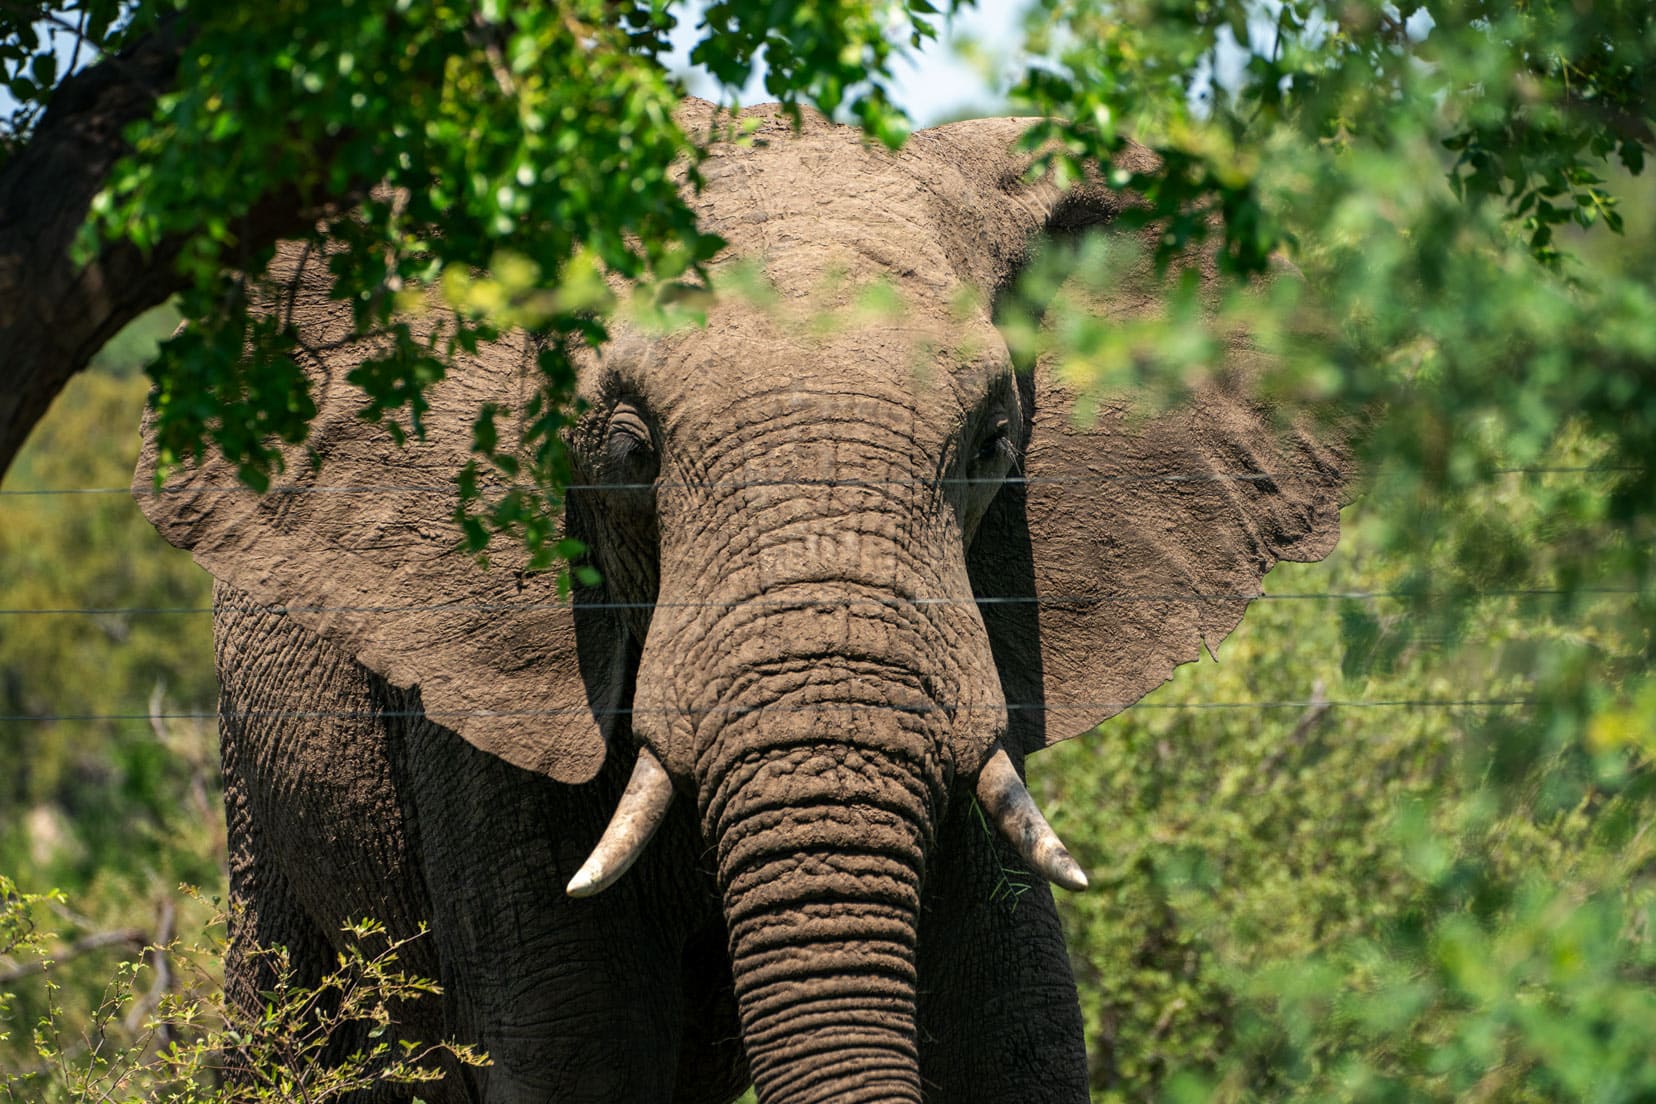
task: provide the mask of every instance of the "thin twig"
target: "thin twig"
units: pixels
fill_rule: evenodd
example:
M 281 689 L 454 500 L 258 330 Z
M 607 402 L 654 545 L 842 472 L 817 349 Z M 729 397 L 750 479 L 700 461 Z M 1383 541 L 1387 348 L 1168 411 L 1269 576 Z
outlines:
M 516 97 L 515 83 L 505 63 L 504 56 L 498 40 L 498 27 L 485 21 L 480 12 L 474 12 L 472 21 L 476 32 L 474 40 L 481 45 L 493 76 L 501 91 L 508 97 Z
M 10 965 L 0 969 L 0 985 L 8 985 L 28 977 L 45 972 L 49 965 L 55 965 L 107 947 L 124 945 L 136 950 L 145 946 L 148 941 L 144 931 L 134 928 L 124 928 L 89 934 L 69 944 L 58 947 L 43 958 Z
M 1316 725 L 1320 723 L 1330 710 L 1332 704 L 1326 699 L 1324 682 L 1320 678 L 1314 681 L 1307 709 L 1295 726 L 1288 738 L 1289 744 L 1298 744 L 1304 741 Z
M 146 1020 L 159 1006 L 162 999 L 176 987 L 176 977 L 172 967 L 169 948 L 176 936 L 176 907 L 171 897 L 163 897 L 159 903 L 156 935 L 147 953 L 155 976 L 147 994 L 135 1001 L 124 1022 L 124 1026 L 129 1033 L 136 1034 Z M 161 1022 L 156 1025 L 154 1039 L 157 1049 L 165 1050 L 173 1040 L 172 1024 Z
M 108 66 L 152 98 L 158 97 L 165 90 L 151 82 L 150 75 L 130 63 L 119 53 L 108 52 L 98 45 L 90 45 L 96 53 L 95 63 Z M 76 26 L 51 11 L 41 9 L 32 4 L 17 3 L 13 0 L 0 0 L 0 6 L 41 20 L 60 30 L 73 34 L 77 33 Z M 161 37 L 164 45 L 174 45 L 172 37 L 179 25 L 177 14 L 163 18 L 152 34 Z M 65 73 L 65 80 L 75 73 Z
M 77 70 L 82 47 L 86 43 L 85 28 L 89 13 L 88 8 L 82 8 L 75 29 L 75 43 L 65 72 L 65 76 L 73 74 Z
M 13 0 L 0 0 L 0 7 L 48 24 L 58 31 L 77 36 L 77 54 L 84 24 L 85 14 L 83 10 L 81 24 L 72 23 L 52 11 L 38 7 L 34 4 L 18 3 Z M 98 50 L 102 59 L 109 60 L 111 56 L 106 54 L 99 47 L 92 47 Z M 72 67 L 65 75 L 73 71 Z
M 1288 736 L 1280 741 L 1254 772 L 1258 780 L 1256 791 L 1265 790 L 1288 754 L 1302 747 L 1315 728 L 1327 715 L 1334 704 L 1327 699 L 1323 680 L 1319 678 L 1314 681 L 1309 699 L 1305 703 L 1306 709 Z
M 308 238 L 304 243 L 287 290 L 287 301 L 284 307 L 283 330 L 292 329 L 293 312 L 297 297 L 301 280 L 312 249 L 312 243 Z

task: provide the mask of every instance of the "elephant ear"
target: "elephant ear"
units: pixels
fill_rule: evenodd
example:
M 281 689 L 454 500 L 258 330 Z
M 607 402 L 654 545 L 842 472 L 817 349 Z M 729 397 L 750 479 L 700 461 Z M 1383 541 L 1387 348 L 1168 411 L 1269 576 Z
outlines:
M 171 474 L 163 488 L 155 489 L 156 449 L 149 422 L 132 489 L 146 515 L 168 541 L 187 550 L 211 574 L 348 651 L 356 660 L 401 688 L 418 688 L 426 715 L 482 750 L 567 783 L 588 781 L 603 764 L 608 730 L 624 704 L 627 639 L 600 586 L 560 600 L 555 573 L 529 573 L 526 552 L 501 540 L 485 570 L 465 549 L 455 520 L 455 476 L 470 455 L 473 421 L 482 403 L 513 400 L 534 368 L 535 352 L 520 334 L 482 348 L 427 392 L 424 436 L 399 447 L 385 427 L 359 418 L 363 395 L 345 376 L 370 350 L 349 342 L 350 305 L 330 298 L 326 263 L 314 254 L 284 245 L 271 269 L 275 283 L 296 296 L 292 316 L 299 333 L 317 411 L 309 443 L 322 460 L 317 470 L 302 447 L 286 451 L 284 483 L 261 496 L 239 485 L 235 466 L 215 457 Z M 438 325 L 435 314 L 415 323 L 416 331 Z
M 968 553 L 968 566 L 1011 710 L 1008 741 L 1025 754 L 1092 729 L 1166 681 L 1176 667 L 1217 649 L 1259 592 L 1263 577 L 1279 560 L 1312 561 L 1326 557 L 1336 543 L 1349 457 L 1339 434 L 1302 425 L 1284 426 L 1249 393 L 1258 356 L 1241 339 L 1229 346 L 1215 379 L 1173 410 L 1151 418 L 1119 402 L 1084 417 L 1076 406 L 1080 397 L 1045 357 L 1019 376 L 1026 428 L 1022 475 L 999 492 Z M 1041 236 L 1108 226 L 1133 200 L 1092 180 L 1065 192 L 1046 180 L 1024 181 L 1029 158 L 1009 151 L 1033 120 L 999 119 L 956 124 L 925 133 L 936 142 L 931 156 L 949 162 L 979 214 L 964 217 L 979 245 L 960 247 L 962 274 L 987 287 L 1005 291 Z M 1146 265 L 1094 302 L 1099 318 L 1124 321 L 1158 307 Z M 1131 146 L 1122 157 L 1134 170 L 1155 165 L 1148 151 Z

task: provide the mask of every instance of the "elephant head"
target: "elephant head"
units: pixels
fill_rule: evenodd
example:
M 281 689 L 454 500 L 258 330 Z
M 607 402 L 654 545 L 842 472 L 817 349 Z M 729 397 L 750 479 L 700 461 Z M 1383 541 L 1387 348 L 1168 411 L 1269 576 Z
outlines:
M 1024 120 L 978 120 L 921 131 L 896 155 L 812 115 L 797 132 L 778 112 L 758 109 L 753 143 L 715 145 L 694 201 L 704 225 L 765 273 L 780 305 L 720 301 L 703 328 L 664 334 L 625 330 L 582 366 L 566 531 L 588 545 L 603 581 L 559 600 L 553 575 L 528 573 L 502 548 L 486 571 L 460 550 L 451 496 L 477 407 L 533 386 L 535 346 L 519 334 L 480 351 L 431 391 L 426 437 L 404 448 L 354 414 L 359 400 L 343 382 L 349 312 L 330 299 L 325 265 L 289 250 L 275 283 L 292 290 L 316 385 L 318 473 L 292 463 L 293 493 L 237 494 L 228 467 L 209 462 L 176 476 L 166 495 L 146 495 L 152 460 L 135 477 L 151 520 L 212 572 L 337 644 L 395 685 L 419 688 L 426 715 L 514 765 L 572 784 L 593 779 L 607 755 L 638 755 L 631 785 L 570 893 L 596 893 L 622 874 L 671 799 L 693 802 L 722 893 L 746 1050 L 763 1097 L 785 1100 L 807 1065 L 819 1090 L 838 1070 L 881 1099 L 917 1099 L 915 951 L 921 885 L 943 808 L 975 796 L 1038 871 L 1074 889 L 1085 881 L 1018 781 L 1026 754 L 1097 726 L 1226 636 L 1276 561 L 1320 559 L 1336 541 L 1343 454 L 1302 431 L 1283 432 L 1238 389 L 1214 385 L 1181 409 L 1144 423 L 1117 407 L 1079 425 L 1070 395 L 1046 364 L 1018 372 L 990 311 L 1043 234 L 1109 224 L 1130 200 L 1103 187 L 1030 182 L 1012 145 Z M 792 305 L 834 306 L 832 290 L 875 279 L 896 285 L 904 309 L 823 332 L 789 321 Z M 1101 309 L 1129 315 L 1148 300 L 1126 288 Z M 689 105 L 690 126 L 711 125 L 710 105 Z

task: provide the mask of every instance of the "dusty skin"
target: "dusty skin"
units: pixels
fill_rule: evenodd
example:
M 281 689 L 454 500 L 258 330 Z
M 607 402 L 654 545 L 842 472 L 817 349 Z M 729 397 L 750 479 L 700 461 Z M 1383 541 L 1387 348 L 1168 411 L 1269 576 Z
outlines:
M 151 495 L 152 451 L 134 483 L 157 529 L 213 572 L 236 944 L 285 943 L 304 973 L 324 971 L 344 920 L 373 915 L 400 937 L 427 923 L 409 966 L 446 987 L 400 1030 L 479 1043 L 494 1061 L 421 1093 L 445 1101 L 729 1101 L 753 1079 L 761 1101 L 1076 1101 L 1088 1098 L 1080 1012 L 1050 891 L 1041 880 L 1012 907 L 994 893 L 1004 868 L 1081 881 L 1018 781 L 1024 757 L 1129 705 L 1231 630 L 1275 561 L 1320 559 L 1336 541 L 1341 453 L 1303 433 L 1280 434 L 1236 394 L 1209 389 L 1191 406 L 1146 423 L 1113 408 L 1082 428 L 1048 365 L 1018 374 L 985 304 L 1017 274 L 1041 234 L 1109 224 L 1127 200 L 1102 188 L 1022 182 L 1018 120 L 980 120 L 918 132 L 898 155 L 867 146 L 855 131 L 809 117 L 801 134 L 761 107 L 755 145 L 721 144 L 706 166 L 701 216 L 774 286 L 780 310 L 721 300 L 705 328 L 662 335 L 629 330 L 581 370 L 589 411 L 572 436 L 578 468 L 565 528 L 590 546 L 604 582 L 559 603 L 553 574 L 524 574 L 501 547 L 487 572 L 457 549 L 452 487 L 479 403 L 518 396 L 535 350 L 520 336 L 481 351 L 432 392 L 428 439 L 403 450 L 356 416 L 345 305 L 328 300 L 325 268 L 288 250 L 281 275 L 308 346 L 333 349 L 313 363 L 321 471 L 290 463 L 288 494 L 238 493 L 232 469 L 208 462 Z M 904 308 L 825 332 L 791 325 L 787 308 L 886 279 Z M 231 953 L 233 997 L 257 1005 L 262 961 Z M 1099 310 L 1126 317 L 1149 302 L 1126 286 Z M 689 103 L 690 126 L 713 126 L 709 105 Z

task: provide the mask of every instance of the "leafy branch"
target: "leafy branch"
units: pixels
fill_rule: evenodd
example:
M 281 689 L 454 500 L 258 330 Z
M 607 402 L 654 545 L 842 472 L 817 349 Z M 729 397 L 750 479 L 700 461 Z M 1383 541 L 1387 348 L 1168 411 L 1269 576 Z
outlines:
M 13 1102 L 51 1098 L 86 1104 L 142 1099 L 178 1104 L 251 1104 L 255 1101 L 301 1101 L 324 1104 L 381 1086 L 418 1084 L 439 1080 L 453 1067 L 483 1065 L 487 1058 L 469 1046 L 407 1038 L 402 1028 L 411 1002 L 437 998 L 442 991 L 434 982 L 409 973 L 399 963 L 404 948 L 425 933 L 394 940 L 380 923 L 365 920 L 347 925 L 337 966 L 311 985 L 300 982 L 283 947 L 258 947 L 244 951 L 272 981 L 255 1008 L 228 999 L 217 981 L 224 950 L 220 912 L 200 939 L 185 946 L 171 934 L 172 911 L 165 911 L 156 940 L 143 948 L 143 956 L 119 962 L 95 1010 L 77 1030 L 66 1017 L 52 972 L 65 953 L 85 953 L 80 941 L 54 953 L 50 934 L 39 930 L 34 919 L 41 906 L 61 900 L 61 894 L 25 894 L 0 875 L 0 952 L 20 960 L 4 981 L 8 986 L 36 974 L 45 976 L 45 1013 L 29 1033 L 35 1064 L 0 1082 L 0 1099 Z M 0 1012 L 16 998 L 12 993 L 0 993 Z M 97 947 L 122 940 L 101 939 Z

